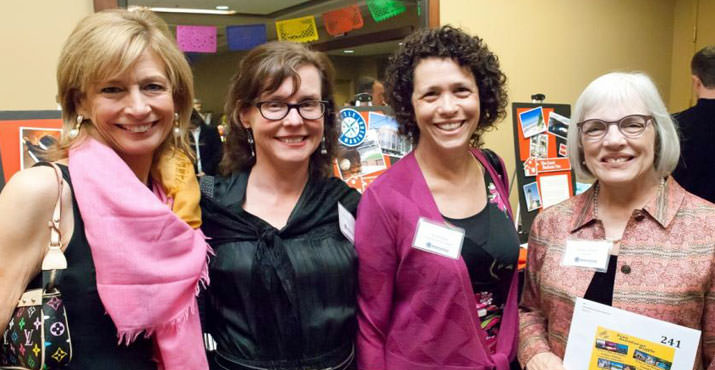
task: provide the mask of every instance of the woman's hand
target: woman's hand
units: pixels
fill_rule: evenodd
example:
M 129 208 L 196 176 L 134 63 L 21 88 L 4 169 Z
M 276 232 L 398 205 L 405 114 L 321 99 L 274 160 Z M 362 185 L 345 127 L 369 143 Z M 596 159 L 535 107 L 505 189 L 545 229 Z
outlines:
M 562 360 L 552 352 L 543 352 L 533 356 L 527 363 L 525 368 L 528 370 L 565 370 Z

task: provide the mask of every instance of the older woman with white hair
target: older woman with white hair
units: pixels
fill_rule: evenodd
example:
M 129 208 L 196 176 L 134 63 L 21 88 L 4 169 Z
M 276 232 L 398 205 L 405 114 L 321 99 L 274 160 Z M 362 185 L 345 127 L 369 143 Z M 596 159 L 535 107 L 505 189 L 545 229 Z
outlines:
M 669 176 L 676 165 L 680 151 L 677 131 L 651 79 L 643 73 L 608 73 L 591 82 L 577 100 L 568 135 L 569 158 L 579 178 L 597 180 L 587 192 L 545 210 L 537 216 L 531 230 L 524 291 L 520 308 L 520 327 L 519 362 L 530 370 L 561 369 L 575 300 L 579 297 L 654 318 L 703 331 L 701 346 L 694 368 L 715 370 L 715 227 L 715 205 L 688 193 Z M 594 268 L 572 266 L 562 263 L 563 254 L 578 240 L 603 243 L 610 247 L 610 258 L 605 265 Z

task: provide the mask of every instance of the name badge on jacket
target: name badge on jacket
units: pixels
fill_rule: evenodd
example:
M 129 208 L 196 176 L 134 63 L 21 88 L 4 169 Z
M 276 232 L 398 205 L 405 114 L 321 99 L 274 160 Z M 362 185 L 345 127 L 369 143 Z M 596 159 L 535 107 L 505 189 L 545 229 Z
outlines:
M 567 240 L 566 245 L 566 249 L 561 262 L 561 266 L 569 266 L 592 269 L 601 272 L 607 271 L 608 264 L 610 256 L 610 252 L 613 246 L 613 242 L 604 240 Z
M 465 233 L 463 229 L 456 227 L 452 227 L 434 222 L 422 217 L 418 222 L 413 243 L 413 247 L 421 250 L 457 260 L 460 257 L 462 245 Z

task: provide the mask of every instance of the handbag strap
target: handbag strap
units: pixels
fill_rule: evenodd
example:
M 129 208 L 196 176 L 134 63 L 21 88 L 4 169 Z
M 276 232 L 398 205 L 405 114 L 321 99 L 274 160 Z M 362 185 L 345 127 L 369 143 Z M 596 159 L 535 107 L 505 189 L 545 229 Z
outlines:
M 48 291 L 54 289 L 58 275 L 56 270 L 62 270 L 67 268 L 67 261 L 62 250 L 60 225 L 62 205 L 62 192 L 64 181 L 59 167 L 55 163 L 47 162 L 54 170 L 58 185 L 57 200 L 54 208 L 52 217 L 48 223 L 50 231 L 50 239 L 48 247 L 48 251 L 44 257 L 42 263 L 43 276 L 45 271 L 49 271 L 49 278 L 42 281 L 47 281 L 43 286 Z
M 506 170 L 503 162 L 499 156 L 491 150 L 487 148 L 482 148 L 481 150 L 489 162 L 491 166 L 495 169 L 498 175 L 499 179 L 504 185 L 507 190 L 509 186 L 508 181 L 505 180 L 506 176 Z
M 507 176 L 505 172 L 503 163 L 499 157 L 495 153 L 491 153 L 498 159 L 500 170 L 499 170 L 493 166 L 484 151 L 476 148 L 471 150 L 471 151 L 488 172 L 494 183 L 500 196 L 505 200 L 506 209 L 510 218 L 513 219 L 513 214 L 510 203 L 509 204 L 508 180 Z M 498 172 L 504 173 L 502 175 Z

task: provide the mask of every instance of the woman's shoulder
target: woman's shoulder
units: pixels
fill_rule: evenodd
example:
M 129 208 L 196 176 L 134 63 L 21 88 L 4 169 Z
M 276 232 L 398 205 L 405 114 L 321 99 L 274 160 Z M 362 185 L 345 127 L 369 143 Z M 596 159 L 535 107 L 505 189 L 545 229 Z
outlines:
M 207 175 L 203 176 L 204 178 L 211 179 L 212 182 L 216 184 L 230 184 L 234 183 L 239 179 L 243 177 L 247 177 L 249 172 L 241 171 L 236 171 L 225 175 L 219 174 L 213 175 L 215 176 Z
M 16 203 L 24 207 L 36 208 L 36 207 L 49 209 L 53 208 L 57 199 L 58 189 L 58 184 L 55 173 L 52 167 L 46 166 L 38 166 L 17 172 L 4 187 L 2 191 L 2 202 Z
M 708 238 L 715 243 L 715 204 L 694 194 L 684 190 L 683 200 L 676 214 L 676 217 L 680 216 L 684 223 L 685 227 L 698 231 L 704 238 Z
M 711 217 L 715 223 L 715 220 L 715 204 L 709 201 L 694 194 L 684 190 L 685 193 L 684 198 L 684 206 L 688 208 L 692 208 L 698 210 L 707 216 Z
M 338 197 L 340 202 L 347 207 L 349 203 L 350 204 L 356 207 L 361 198 L 361 194 L 355 189 L 349 186 L 342 179 L 335 177 L 327 177 L 323 182 L 324 186 L 329 190 L 336 191 L 339 195 Z
M 689 218 L 693 217 L 704 220 L 707 225 L 715 228 L 715 204 L 692 193 L 685 189 L 674 179 L 670 177 L 667 183 L 668 188 L 665 204 L 671 207 L 677 207 L 677 214 L 687 214 Z M 689 223 L 699 223 L 689 221 Z
M 230 203 L 238 198 L 238 200 L 242 199 L 246 189 L 246 185 L 248 177 L 248 172 L 240 171 L 225 175 L 217 175 L 213 176 L 207 175 L 203 176 L 199 181 L 202 193 L 202 197 L 211 199 L 219 203 Z
M 51 167 L 36 167 L 17 172 L 5 186 L 0 194 L 0 229 L 2 233 L 0 238 L 9 244 L 0 247 L 6 247 L 18 244 L 13 242 L 24 240 L 26 245 L 27 240 L 32 240 L 43 230 L 47 229 L 47 221 L 51 219 L 53 210 L 57 200 L 58 192 L 58 184 L 54 171 Z

